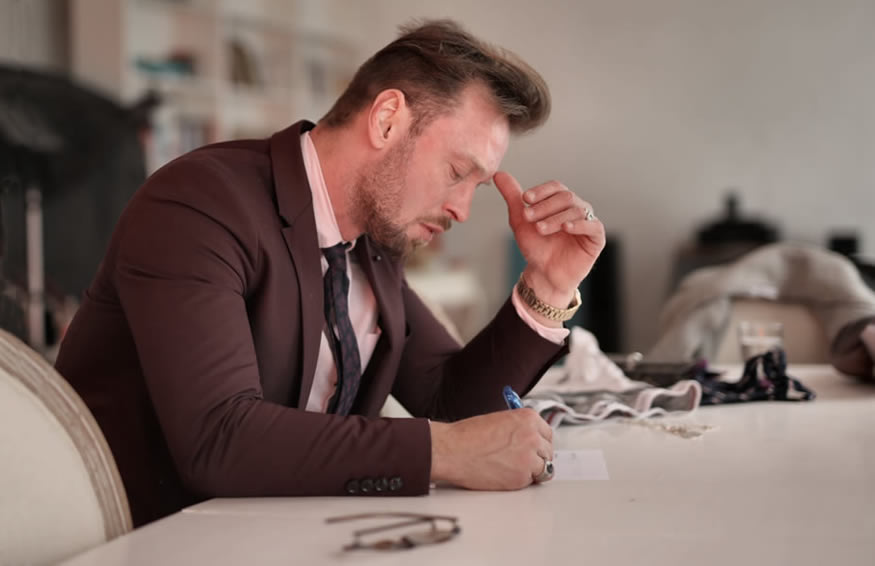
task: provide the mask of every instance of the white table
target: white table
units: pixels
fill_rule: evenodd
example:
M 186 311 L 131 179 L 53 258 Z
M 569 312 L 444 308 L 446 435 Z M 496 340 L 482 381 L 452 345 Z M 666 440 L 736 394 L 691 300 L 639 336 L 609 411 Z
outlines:
M 557 481 L 512 493 L 487 493 L 439 488 L 426 498 L 305 498 L 215 499 L 187 509 L 77 557 L 68 565 L 315 564 L 329 563 L 446 565 L 487 564 L 515 565 L 556 564 L 736 565 L 740 564 L 875 565 L 875 386 L 860 385 L 821 366 L 796 366 L 789 371 L 818 392 L 818 400 L 808 403 L 757 403 L 702 408 L 687 417 L 673 417 L 662 422 L 706 424 L 716 427 L 697 439 L 683 439 L 663 431 L 620 422 L 560 430 L 556 449 L 602 449 L 610 477 L 608 481 Z M 359 523 L 327 525 L 322 521 L 329 516 L 382 510 L 409 511 L 459 516 L 462 534 L 445 544 L 391 553 L 368 551 L 344 553 L 339 550 Z

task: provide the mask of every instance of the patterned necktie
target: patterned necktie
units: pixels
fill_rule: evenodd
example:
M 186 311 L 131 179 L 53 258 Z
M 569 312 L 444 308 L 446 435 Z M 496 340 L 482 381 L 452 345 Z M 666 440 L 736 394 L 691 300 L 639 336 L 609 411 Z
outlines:
M 329 343 L 331 344 L 337 370 L 337 381 L 336 390 L 328 406 L 328 411 L 341 415 L 349 414 L 359 386 L 361 374 L 361 364 L 357 340 L 350 320 L 348 302 L 349 280 L 346 273 L 346 252 L 347 244 L 342 243 L 321 250 L 329 265 L 324 277 L 324 311 L 329 330 Z

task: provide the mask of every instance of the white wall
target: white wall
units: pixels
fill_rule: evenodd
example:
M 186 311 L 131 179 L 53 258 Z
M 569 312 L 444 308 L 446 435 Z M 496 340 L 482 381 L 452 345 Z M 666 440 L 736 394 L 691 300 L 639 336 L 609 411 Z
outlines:
M 393 39 L 396 26 L 414 16 L 449 16 L 461 21 L 475 34 L 516 51 L 542 73 L 552 88 L 555 109 L 546 127 L 513 143 L 503 164 L 526 185 L 556 177 L 591 202 L 611 233 L 623 238 L 627 348 L 647 348 L 657 336 L 656 319 L 668 285 L 673 254 L 699 224 L 720 214 L 726 187 L 739 187 L 743 208 L 779 222 L 786 237 L 821 243 L 832 228 L 859 228 L 864 254 L 875 257 L 875 2 L 868 0 L 637 0 L 530 1 L 516 0 L 373 0 L 367 20 L 357 28 L 365 54 Z M 475 199 L 471 221 L 448 232 L 448 251 L 467 257 L 480 271 L 494 309 L 504 299 L 506 215 L 503 203 L 495 189 L 485 189 Z

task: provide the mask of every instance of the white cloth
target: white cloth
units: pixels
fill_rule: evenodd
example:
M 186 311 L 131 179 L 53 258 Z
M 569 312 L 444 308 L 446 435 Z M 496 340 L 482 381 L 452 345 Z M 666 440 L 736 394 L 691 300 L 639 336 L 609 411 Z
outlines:
M 702 391 L 699 383 L 693 380 L 680 381 L 669 388 L 658 388 L 645 383 L 629 379 L 599 348 L 596 338 L 582 327 L 574 327 L 571 331 L 569 353 L 566 357 L 564 366 L 551 368 L 523 401 L 524 405 L 538 411 L 554 428 L 563 423 L 577 424 L 598 421 L 615 416 L 642 418 L 664 415 L 673 412 L 688 412 L 697 408 L 701 400 Z
M 831 346 L 844 327 L 852 323 L 875 316 L 875 293 L 866 285 L 855 266 L 846 258 L 836 253 L 812 246 L 782 243 L 763 246 L 728 265 L 699 269 L 687 276 L 665 307 L 660 317 L 660 338 L 645 357 L 653 361 L 674 361 L 714 357 L 730 318 L 733 297 L 754 297 L 780 300 L 806 305 L 820 323 Z M 838 353 L 833 350 L 833 364 Z

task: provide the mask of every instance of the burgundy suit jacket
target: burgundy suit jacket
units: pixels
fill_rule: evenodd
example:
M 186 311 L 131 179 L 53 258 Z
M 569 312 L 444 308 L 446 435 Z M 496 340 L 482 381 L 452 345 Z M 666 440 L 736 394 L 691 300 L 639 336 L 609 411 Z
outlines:
M 56 364 L 93 412 L 111 447 L 127 491 L 135 524 L 140 525 L 209 497 L 230 496 L 383 494 L 406 495 L 428 493 L 432 452 L 427 418 L 453 420 L 504 408 L 501 390 L 507 383 L 524 393 L 566 349 L 537 336 L 518 316 L 508 300 L 490 324 L 464 348 L 460 348 L 406 284 L 401 267 L 364 236 L 354 250 L 376 294 L 382 335 L 367 367 L 350 417 L 304 411 L 311 389 L 323 327 L 323 285 L 312 200 L 301 153 L 300 134 L 313 125 L 302 121 L 266 140 L 228 142 L 195 150 L 154 173 L 134 196 L 119 221 L 105 257 L 63 341 Z M 377 414 L 390 392 L 418 419 L 379 419 Z

